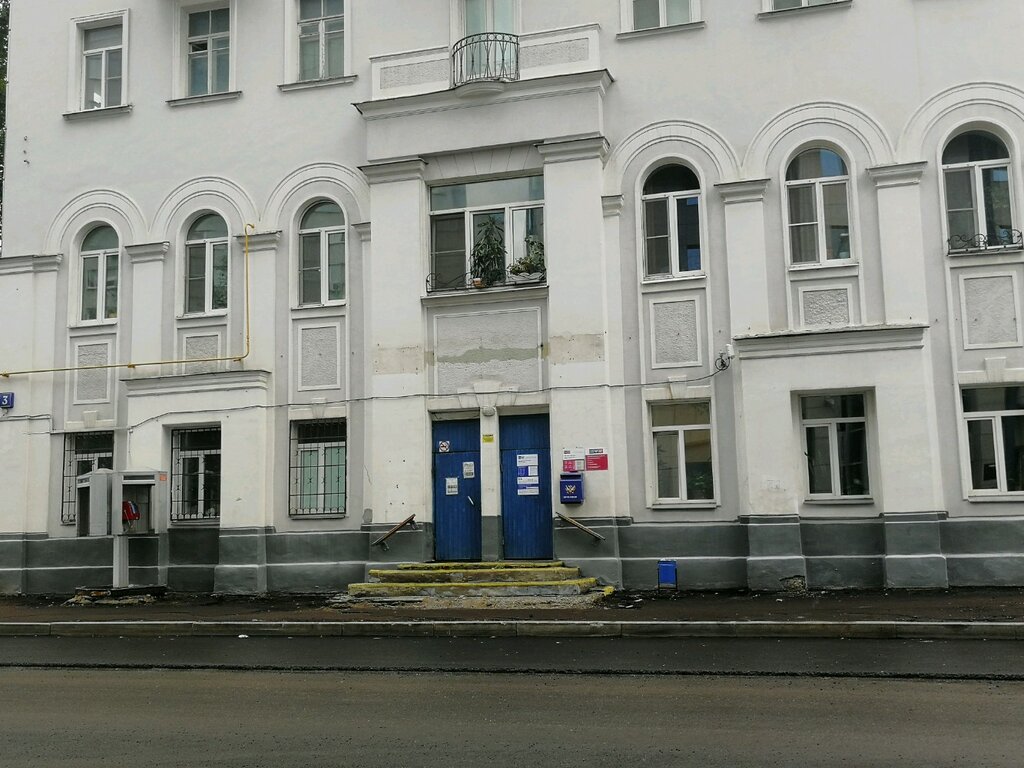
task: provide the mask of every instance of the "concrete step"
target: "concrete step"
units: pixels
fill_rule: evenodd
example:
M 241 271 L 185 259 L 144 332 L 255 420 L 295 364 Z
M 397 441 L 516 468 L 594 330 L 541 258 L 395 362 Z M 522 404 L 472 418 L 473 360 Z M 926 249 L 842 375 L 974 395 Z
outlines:
M 395 583 L 466 583 L 547 582 L 575 580 L 581 578 L 580 569 L 573 567 L 473 568 L 463 568 L 454 565 L 450 568 L 420 569 L 370 570 L 368 579 L 372 582 Z
M 563 561 L 498 561 L 488 562 L 436 562 L 399 564 L 397 568 L 401 570 L 447 570 L 455 568 L 463 570 L 476 569 L 532 568 L 555 568 L 566 567 Z
M 407 597 L 412 596 L 435 597 L 547 597 L 581 595 L 597 587 L 597 581 L 593 578 L 583 578 L 565 581 L 497 582 L 475 582 L 453 583 L 438 582 L 406 583 L 362 583 L 349 585 L 348 593 L 350 597 Z

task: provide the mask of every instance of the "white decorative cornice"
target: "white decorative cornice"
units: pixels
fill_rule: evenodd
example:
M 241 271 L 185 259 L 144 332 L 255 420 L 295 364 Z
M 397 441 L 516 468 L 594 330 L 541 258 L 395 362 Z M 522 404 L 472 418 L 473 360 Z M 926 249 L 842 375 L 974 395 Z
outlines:
M 874 182 L 877 188 L 885 188 L 919 184 L 928 164 L 927 160 L 907 163 L 892 164 L 870 167 L 866 169 L 869 176 Z
M 740 360 L 769 359 L 837 354 L 868 353 L 898 350 L 921 349 L 924 344 L 924 335 L 929 326 L 922 324 L 855 326 L 850 327 L 807 331 L 786 331 L 772 333 L 736 336 L 734 340 Z
M 624 200 L 623 195 L 620 194 L 616 195 L 610 195 L 602 196 L 602 205 L 604 216 L 608 218 L 619 216 L 623 210 Z
M 248 246 L 250 252 L 255 252 L 275 250 L 280 242 L 281 230 L 275 231 L 249 233 L 247 238 L 245 234 L 235 236 L 236 241 L 243 247 L 248 239 Z
M 350 227 L 356 234 L 361 242 L 364 243 L 370 242 L 371 238 L 371 222 L 362 222 L 350 225 Z
M 577 161 L 582 160 L 598 159 L 603 162 L 608 155 L 609 145 L 604 136 L 597 135 L 574 137 L 552 140 L 537 145 L 537 149 L 546 164 Z
M 406 158 L 393 161 L 362 166 L 360 168 L 371 184 L 400 182 L 405 181 L 424 181 L 426 162 L 420 158 Z
M 138 244 L 125 246 L 125 251 L 133 264 L 163 261 L 170 249 L 170 243 L 166 241 L 161 242 Z
M 754 179 L 714 184 L 724 203 L 728 205 L 738 203 L 759 202 L 763 201 L 770 179 Z
M 37 273 L 54 272 L 58 270 L 63 258 L 63 254 L 44 254 L 42 255 L 28 255 L 0 257 L 0 275 L 11 275 L 29 273 Z
M 265 391 L 269 389 L 272 373 L 264 370 L 240 370 L 166 376 L 157 376 L 120 379 L 125 386 L 128 397 L 136 397 L 175 394 L 191 394 L 200 392 L 250 390 L 254 389 Z
M 586 92 L 597 91 L 603 94 L 613 81 L 609 71 L 602 69 L 578 73 L 526 79 L 507 83 L 501 92 L 493 94 L 491 98 L 483 101 L 488 104 L 499 104 Z M 369 101 L 353 104 L 367 121 L 419 114 L 477 107 L 482 102 L 468 100 L 458 94 L 458 89 L 446 89 L 428 93 Z

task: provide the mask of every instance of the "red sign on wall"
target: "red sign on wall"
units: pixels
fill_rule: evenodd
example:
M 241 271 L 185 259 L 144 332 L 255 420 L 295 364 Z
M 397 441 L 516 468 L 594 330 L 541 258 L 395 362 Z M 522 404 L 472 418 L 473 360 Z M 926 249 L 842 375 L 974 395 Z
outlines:
M 586 471 L 605 471 L 609 469 L 609 458 L 605 449 L 601 448 L 593 448 L 587 450 L 587 454 L 585 457 L 585 467 Z

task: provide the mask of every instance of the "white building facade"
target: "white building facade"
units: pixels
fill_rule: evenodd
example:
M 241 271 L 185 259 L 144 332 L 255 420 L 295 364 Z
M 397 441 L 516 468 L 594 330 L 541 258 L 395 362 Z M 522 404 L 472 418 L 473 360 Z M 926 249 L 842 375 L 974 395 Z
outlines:
M 143 508 L 129 541 L 131 581 L 199 592 L 338 591 L 382 562 L 561 558 L 616 586 L 656 587 L 659 559 L 675 561 L 680 588 L 854 588 L 1024 584 L 1024 241 L 1024 83 L 1015 54 L 1024 19 L 1019 0 L 728 0 L 12 0 L 1 300 L 5 329 L 0 345 L 0 411 L 0 592 L 43 593 L 109 582 L 113 540 L 85 524 L 105 502 L 135 499 Z M 102 497 L 78 487 L 94 469 L 112 484 Z M 562 504 L 561 474 L 578 491 L 583 503 Z M 383 547 L 374 542 L 413 516 Z

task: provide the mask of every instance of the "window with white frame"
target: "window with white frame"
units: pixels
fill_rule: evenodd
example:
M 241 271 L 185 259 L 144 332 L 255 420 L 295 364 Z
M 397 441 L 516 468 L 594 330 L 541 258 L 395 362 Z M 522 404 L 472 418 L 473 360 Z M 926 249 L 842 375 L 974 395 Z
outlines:
M 230 88 L 230 9 L 225 7 L 216 9 L 190 12 L 187 19 L 187 65 L 188 97 L 228 92 Z
M 849 205 L 849 175 L 845 161 L 833 150 L 818 148 L 802 152 L 792 160 L 787 169 L 785 182 L 787 198 L 788 225 L 791 262 L 795 264 L 811 264 L 851 258 L 851 243 Z
M 228 273 L 229 251 L 228 230 L 224 219 L 215 214 L 205 214 L 196 219 L 188 230 L 186 246 L 185 285 L 185 313 L 194 314 L 226 309 L 228 305 Z
M 171 431 L 172 459 L 171 498 L 170 522 L 196 522 L 219 519 L 221 503 L 221 431 L 219 427 L 203 427 L 191 429 L 176 429 Z
M 344 215 L 340 207 L 332 201 L 319 201 L 310 206 L 301 218 L 299 236 L 299 305 L 317 305 L 345 299 L 346 236 Z
M 645 181 L 642 198 L 645 262 L 646 277 L 668 277 L 698 272 L 702 269 L 700 210 L 701 195 L 699 179 L 692 170 L 683 165 L 674 164 L 660 167 Z
M 631 7 L 632 29 L 636 31 L 685 24 L 695 21 L 699 18 L 699 0 L 629 0 Z
M 769 0 L 770 4 L 770 10 L 786 10 L 807 7 L 822 6 L 840 2 L 843 0 Z
M 429 290 L 447 290 L 465 288 L 476 280 L 488 285 L 503 283 L 509 275 L 542 278 L 546 268 L 544 258 L 544 185 L 542 175 L 508 179 L 433 187 L 430 191 L 431 231 L 431 260 Z
M 345 25 L 344 0 L 299 0 L 298 38 L 299 42 L 299 81 L 307 81 L 339 77 L 345 75 Z
M 114 432 L 94 432 L 67 433 L 65 437 L 64 450 L 63 488 L 61 514 L 61 525 L 74 525 L 77 521 L 77 479 L 81 476 L 99 469 L 113 469 Z
M 989 494 L 1024 493 L 1024 386 L 963 389 L 962 402 L 967 435 L 970 470 L 970 485 L 972 493 Z
M 80 266 L 81 274 L 81 306 L 80 319 L 85 322 L 112 319 L 117 318 L 119 271 L 119 242 L 117 234 L 110 225 L 99 225 L 91 229 L 82 242 Z
M 868 498 L 870 494 L 868 457 L 867 422 L 864 394 L 825 394 L 799 397 L 808 483 L 808 494 L 810 499 L 845 498 Z
M 713 464 L 711 413 L 710 400 L 652 405 L 650 409 L 656 474 L 656 499 L 658 503 L 689 501 L 707 501 L 715 499 L 715 482 Z
M 345 422 L 340 420 L 293 423 L 291 432 L 290 497 L 289 509 L 291 517 L 330 516 L 344 515 L 346 511 L 346 472 L 347 456 Z
M 464 0 L 463 9 L 463 34 L 467 36 L 492 32 L 503 33 L 515 33 L 516 29 L 515 14 L 517 0 Z
M 90 110 L 121 106 L 123 102 L 124 88 L 124 27 L 120 19 L 101 26 L 82 28 L 82 110 Z
M 1004 247 L 1021 245 L 1021 233 L 1014 229 L 1010 177 L 1010 156 L 1004 142 L 991 133 L 984 131 L 968 131 L 955 137 L 946 145 L 942 157 L 949 250 L 954 251 Z

